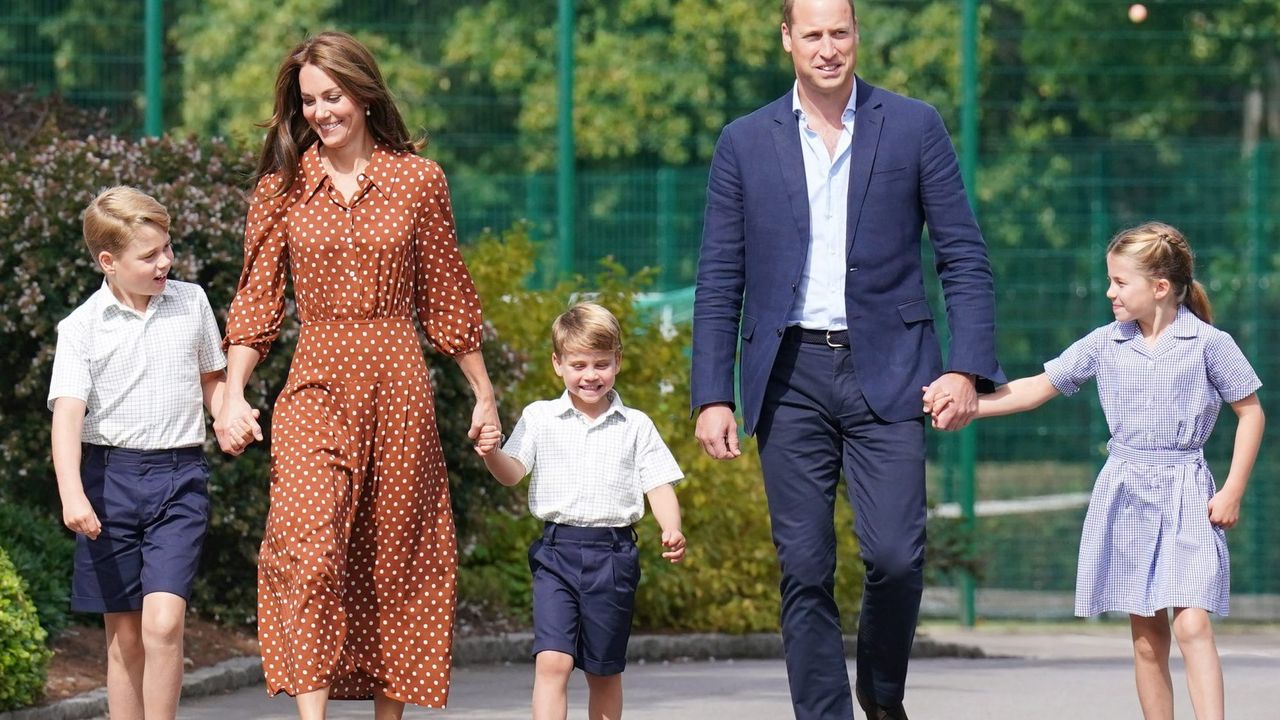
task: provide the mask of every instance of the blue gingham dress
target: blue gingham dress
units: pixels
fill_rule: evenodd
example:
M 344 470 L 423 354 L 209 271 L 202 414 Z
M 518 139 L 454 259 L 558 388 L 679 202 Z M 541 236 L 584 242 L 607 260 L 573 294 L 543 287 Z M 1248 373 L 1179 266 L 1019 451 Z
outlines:
M 1215 484 L 1202 449 L 1214 426 L 1222 403 L 1243 399 L 1259 388 L 1262 383 L 1230 335 L 1198 319 L 1184 306 L 1153 348 L 1148 346 L 1135 322 L 1116 322 L 1094 330 L 1044 366 L 1050 380 L 1061 394 L 1070 395 L 1091 378 L 1097 377 L 1100 400 L 1110 430 L 1109 457 L 1095 483 L 1081 538 L 1074 614 L 1085 617 L 1113 611 L 1148 616 L 1168 607 L 1195 607 L 1226 616 L 1229 608 L 1229 558 L 1224 531 L 1209 523 L 1207 504 L 1215 492 Z

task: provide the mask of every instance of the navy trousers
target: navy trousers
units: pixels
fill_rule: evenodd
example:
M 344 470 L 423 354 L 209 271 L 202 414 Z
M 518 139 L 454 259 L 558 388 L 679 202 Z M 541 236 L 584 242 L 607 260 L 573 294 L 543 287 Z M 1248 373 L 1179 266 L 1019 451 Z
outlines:
M 857 646 L 856 681 L 864 694 L 886 705 L 902 701 L 910 649 L 913 643 L 923 585 L 926 508 L 924 481 L 924 418 L 891 424 L 878 419 L 865 402 L 848 349 L 805 343 L 788 332 L 771 372 L 757 433 L 773 536 L 781 568 L 781 625 L 791 693 L 796 720 L 849 720 L 853 712 L 838 609 L 834 597 L 835 548 L 834 505 L 839 475 L 844 470 L 866 575 Z

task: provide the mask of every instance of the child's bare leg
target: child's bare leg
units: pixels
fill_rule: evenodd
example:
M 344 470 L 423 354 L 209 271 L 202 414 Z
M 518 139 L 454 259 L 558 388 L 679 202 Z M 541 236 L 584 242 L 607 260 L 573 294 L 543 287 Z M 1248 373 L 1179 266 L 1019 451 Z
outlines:
M 325 720 L 329 691 L 327 687 L 299 694 L 295 697 L 300 720 Z
M 374 701 L 374 720 L 401 720 L 405 706 L 403 702 L 386 696 L 382 690 L 375 690 Z
M 1134 649 L 1135 677 L 1139 699 L 1145 720 L 1173 720 L 1173 704 L 1172 685 L 1169 667 L 1169 657 L 1171 637 L 1167 613 L 1161 610 L 1153 617 L 1130 615 L 1132 637 Z
M 162 720 L 175 718 L 180 694 L 183 674 L 183 637 L 186 602 L 181 596 L 165 592 L 151 592 L 144 597 L 141 618 L 142 642 L 146 657 L 142 688 L 146 720 Z
M 592 720 L 617 720 L 621 718 L 623 705 L 622 680 L 622 673 L 604 676 L 595 675 L 588 673 L 586 677 L 589 690 L 589 698 L 588 717 Z
M 1173 627 L 1185 664 L 1189 693 L 1197 720 L 1221 720 L 1224 716 L 1224 692 L 1221 665 L 1208 612 L 1199 608 L 1174 608 Z
M 145 657 L 141 625 L 142 611 L 104 613 L 107 647 L 107 685 L 109 712 L 112 720 L 144 720 L 143 692 L 143 681 Z
M 537 654 L 535 662 L 535 679 L 532 700 L 534 720 L 564 720 L 567 716 L 567 685 L 574 666 L 573 656 L 558 651 L 544 650 Z

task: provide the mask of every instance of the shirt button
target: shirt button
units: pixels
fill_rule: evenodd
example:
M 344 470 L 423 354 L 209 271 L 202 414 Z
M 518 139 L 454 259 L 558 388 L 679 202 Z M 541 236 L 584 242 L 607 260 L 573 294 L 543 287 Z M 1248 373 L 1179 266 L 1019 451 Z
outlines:
M 1147 365 L 1148 369 L 1154 369 L 1155 365 L 1154 361 L 1148 361 Z

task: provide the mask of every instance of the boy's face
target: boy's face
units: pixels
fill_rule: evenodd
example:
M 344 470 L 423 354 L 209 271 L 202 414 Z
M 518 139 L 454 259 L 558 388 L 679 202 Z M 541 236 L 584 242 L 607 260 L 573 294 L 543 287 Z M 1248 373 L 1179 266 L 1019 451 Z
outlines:
M 614 387 L 616 375 L 620 368 L 621 354 L 610 351 L 566 351 L 563 356 L 553 353 L 552 359 L 556 375 L 562 378 L 574 404 L 580 411 L 600 411 L 608 406 L 608 393 Z
M 145 309 L 150 297 L 163 292 L 174 256 L 169 233 L 148 223 L 140 226 L 125 249 L 117 257 L 106 251 L 99 253 L 98 260 L 117 298 L 136 309 Z

